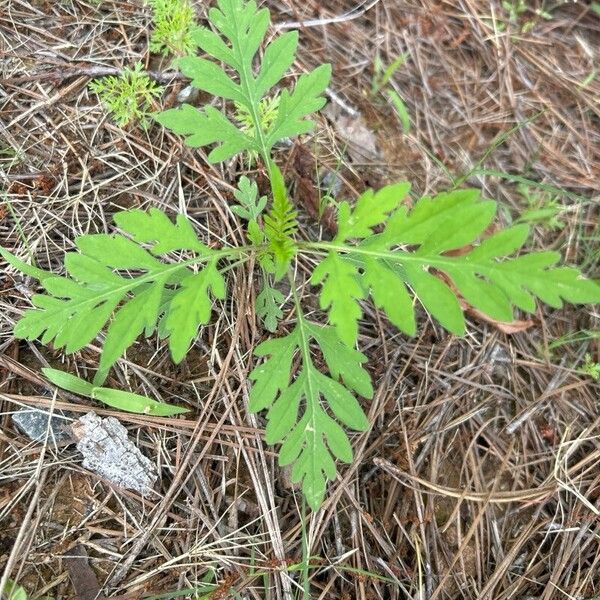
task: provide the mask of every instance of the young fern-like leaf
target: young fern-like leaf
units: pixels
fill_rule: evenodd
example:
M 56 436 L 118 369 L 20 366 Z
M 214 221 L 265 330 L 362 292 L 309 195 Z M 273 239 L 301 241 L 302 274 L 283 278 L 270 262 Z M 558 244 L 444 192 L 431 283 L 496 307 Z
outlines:
M 182 361 L 197 333 L 198 327 L 209 322 L 212 310 L 212 298 L 223 300 L 226 294 L 225 281 L 218 269 L 218 260 L 214 259 L 209 261 L 199 273 L 186 277 L 181 283 L 181 288 L 176 292 L 171 301 L 165 323 L 169 336 L 169 345 L 173 359 L 177 363 Z
M 281 170 L 272 162 L 270 166 L 271 178 L 271 184 L 273 192 L 273 205 L 264 219 L 265 226 L 264 230 L 269 243 L 269 249 L 272 255 L 274 266 L 274 272 L 276 279 L 280 279 L 286 272 L 296 252 L 297 248 L 294 237 L 298 227 L 297 212 L 289 199 Z
M 267 201 L 267 197 L 262 195 L 259 199 L 258 188 L 256 182 L 251 182 L 247 177 L 242 176 L 238 183 L 238 188 L 234 192 L 234 196 L 240 205 L 234 205 L 231 209 L 235 214 L 248 221 L 257 221 L 266 207 Z
M 250 377 L 254 382 L 250 397 L 250 410 L 255 412 L 268 408 L 266 434 L 267 443 L 282 443 L 279 458 L 280 466 L 293 465 L 292 480 L 301 484 L 309 505 L 315 510 L 322 504 L 327 480 L 335 480 L 336 473 L 335 458 L 348 463 L 352 461 L 352 448 L 347 435 L 339 423 L 356 431 L 366 431 L 369 422 L 351 391 L 371 399 L 373 391 L 368 373 L 361 366 L 367 358 L 341 342 L 333 329 L 310 322 L 300 315 L 293 331 L 284 337 L 267 340 L 255 349 L 256 356 L 268 358 L 253 370 Z M 321 351 L 330 374 L 325 374 L 314 365 L 310 341 L 315 342 Z M 295 377 L 291 369 L 295 354 L 299 354 L 300 367 Z
M 266 330 L 271 332 L 275 332 L 277 328 L 279 320 L 283 317 L 283 312 L 279 306 L 285 301 L 285 296 L 277 289 L 271 286 L 265 276 L 262 289 L 256 298 L 256 315 L 262 322 Z
M 278 141 L 310 131 L 315 123 L 306 118 L 324 106 L 325 100 L 322 95 L 330 81 L 331 71 L 330 65 L 322 65 L 310 73 L 301 75 L 292 91 L 285 89 L 281 92 L 278 103 L 272 105 L 269 119 L 261 118 L 261 102 L 272 88 L 279 83 L 293 63 L 298 43 L 298 33 L 294 31 L 283 34 L 267 45 L 258 72 L 253 71 L 253 61 L 266 35 L 270 20 L 268 9 L 258 9 L 255 1 L 218 0 L 217 7 L 209 10 L 208 19 L 213 28 L 198 28 L 192 35 L 197 46 L 215 61 L 189 55 L 176 61 L 183 74 L 191 78 L 193 87 L 235 103 L 252 122 L 252 127 L 239 128 L 223 114 L 209 106 L 200 111 L 188 105 L 162 112 L 155 116 L 156 120 L 176 133 L 185 135 L 188 145 L 195 147 L 218 143 L 209 155 L 209 161 L 218 162 L 245 151 L 260 155 L 267 164 L 271 159 L 271 150 Z M 233 79 L 218 63 L 223 63 L 236 73 Z
M 340 205 L 338 234 L 333 242 L 316 244 L 327 255 L 313 272 L 312 283 L 322 285 L 320 301 L 343 341 L 352 345 L 356 341 L 358 320 L 363 316 L 358 301 L 370 294 L 376 304 L 400 330 L 412 336 L 416 329 L 411 291 L 431 315 L 447 330 L 458 335 L 464 334 L 464 318 L 458 295 L 478 310 L 499 321 L 511 321 L 515 307 L 528 312 L 535 311 L 535 298 L 559 309 L 563 302 L 584 303 L 600 301 L 600 285 L 595 281 L 583 278 L 576 268 L 554 266 L 561 256 L 554 252 L 539 252 L 506 259 L 524 245 L 528 232 L 527 225 L 518 225 L 478 242 L 495 216 L 496 202 L 481 200 L 477 190 L 461 190 L 419 199 L 411 210 L 401 203 L 408 190 L 407 183 L 387 187 L 376 193 L 369 191 L 361 196 L 353 209 L 345 202 Z M 452 286 L 433 273 L 446 274 Z M 383 232 L 374 234 L 373 227 L 383 225 Z M 448 251 L 464 249 L 459 255 L 448 255 Z M 411 252 L 401 248 L 407 246 L 415 247 Z
M 150 335 L 157 327 L 160 318 L 164 321 L 162 328 L 163 337 L 167 337 L 174 362 L 181 362 L 197 332 L 198 327 L 209 322 L 213 298 L 225 298 L 225 283 L 218 269 L 219 259 L 237 253 L 236 249 L 217 251 L 210 249 L 199 241 L 190 222 L 181 214 L 174 223 L 161 211 L 153 208 L 148 212 L 135 210 L 118 213 L 114 217 L 116 222 L 132 239 L 120 234 L 95 234 L 81 236 L 75 241 L 79 252 L 68 252 L 65 258 L 66 277 L 29 271 L 38 278 L 47 293 L 34 295 L 32 301 L 35 309 L 27 310 L 16 326 L 14 332 L 17 338 L 32 340 L 40 337 L 45 345 L 53 341 L 55 348 L 63 348 L 70 353 L 78 351 L 88 344 L 108 325 L 99 367 L 94 383 L 99 386 L 105 379 L 111 367 L 142 332 Z M 172 263 L 158 259 L 173 251 L 186 251 L 192 254 L 188 260 Z M 14 268 L 22 268 L 22 262 L 3 249 L 1 254 Z M 195 264 L 201 268 L 197 273 L 192 269 Z

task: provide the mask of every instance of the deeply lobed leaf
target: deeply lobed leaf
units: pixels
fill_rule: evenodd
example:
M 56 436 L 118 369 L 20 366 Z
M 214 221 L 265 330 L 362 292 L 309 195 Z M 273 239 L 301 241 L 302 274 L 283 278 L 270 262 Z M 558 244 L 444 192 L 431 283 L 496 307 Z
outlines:
M 324 106 L 325 100 L 322 95 L 329 83 L 331 72 L 330 65 L 323 65 L 311 72 L 300 76 L 293 90 L 283 90 L 273 118 L 267 123 L 260 120 L 260 103 L 268 92 L 279 83 L 293 64 L 298 43 L 298 32 L 288 32 L 280 36 L 266 46 L 258 72 L 253 72 L 253 61 L 265 37 L 270 21 L 268 9 L 257 9 L 256 1 L 220 0 L 217 7 L 209 10 L 208 19 L 214 30 L 199 27 L 193 34 L 194 42 L 208 55 L 217 62 L 195 56 L 188 56 L 178 60 L 177 64 L 183 73 L 191 79 L 193 87 L 233 102 L 244 108 L 255 122 L 251 133 L 242 131 L 225 116 L 210 106 L 201 111 L 185 104 L 181 108 L 171 109 L 156 115 L 156 120 L 176 133 L 185 135 L 187 144 L 193 147 L 219 144 L 209 155 L 210 162 L 218 162 L 245 151 L 259 153 L 266 162 L 270 162 L 270 151 L 278 141 L 310 131 L 315 123 L 306 118 Z M 236 73 L 233 79 L 219 64 L 224 63 Z
M 266 438 L 267 443 L 282 443 L 279 460 L 281 465 L 293 464 L 292 481 L 302 482 L 302 488 L 310 506 L 316 510 L 323 501 L 327 481 L 336 477 L 335 458 L 349 463 L 352 459 L 352 451 L 348 437 L 337 421 L 356 431 L 364 431 L 368 426 L 368 422 L 358 402 L 349 390 L 370 398 L 373 391 L 368 373 L 361 366 L 367 358 L 340 341 L 333 328 L 319 326 L 300 317 L 294 330 L 285 337 L 266 340 L 255 349 L 257 357 L 266 356 L 266 360 L 252 371 L 249 378 L 254 381 L 250 396 L 250 410 L 255 412 L 268 408 Z M 315 341 L 322 353 L 329 372 L 328 376 L 318 370 L 313 363 L 310 345 L 311 340 Z M 296 353 L 300 356 L 300 369 L 293 378 L 292 365 Z
M 66 276 L 56 276 L 27 266 L 27 272 L 38 278 L 47 293 L 34 295 L 32 299 L 35 308 L 26 310 L 14 329 L 15 337 L 31 340 L 41 337 L 43 344 L 53 342 L 55 347 L 74 353 L 89 344 L 108 325 L 98 371 L 94 381 L 97 386 L 104 381 L 111 367 L 142 332 L 150 334 L 156 330 L 160 319 L 162 337 L 170 337 L 169 343 L 173 359 L 178 363 L 183 359 L 200 326 L 209 322 L 213 298 L 225 298 L 225 282 L 218 269 L 218 256 L 198 240 L 191 223 L 181 214 L 174 223 L 158 209 L 147 211 L 135 210 L 115 214 L 115 222 L 131 236 L 98 234 L 81 236 L 75 241 L 79 252 L 66 253 L 65 262 Z M 188 261 L 170 264 L 157 258 L 175 250 L 191 252 L 193 257 Z M 24 263 L 3 249 L 1 254 L 13 267 L 21 269 Z M 188 265 L 204 263 L 205 267 L 195 274 Z
M 261 151 L 255 140 L 241 131 L 223 114 L 210 106 L 201 111 L 185 103 L 181 108 L 170 109 L 157 114 L 154 117 L 158 122 L 178 134 L 183 134 L 186 138 L 187 145 L 191 147 L 201 147 L 218 142 L 217 147 L 210 152 L 208 157 L 211 162 L 217 163 L 250 149 Z
M 518 225 L 485 238 L 485 232 L 495 216 L 496 203 L 480 199 L 478 190 L 459 190 L 419 199 L 411 210 L 401 203 L 408 190 L 407 184 L 397 184 L 376 192 L 368 191 L 360 197 L 353 210 L 347 202 L 340 205 L 338 234 L 334 242 L 320 244 L 321 248 L 330 250 L 313 272 L 312 283 L 321 285 L 320 304 L 329 312 L 329 320 L 336 328 L 341 339 L 351 345 L 356 341 L 361 310 L 358 302 L 369 294 L 395 325 L 405 333 L 413 335 L 416 329 L 411 291 L 431 316 L 450 332 L 461 335 L 465 326 L 459 295 L 471 305 L 496 320 L 512 321 L 514 308 L 534 312 L 536 298 L 555 308 L 561 307 L 563 302 L 583 303 L 600 301 L 600 285 L 595 281 L 583 278 L 577 269 L 566 267 L 554 268 L 561 256 L 553 252 L 537 252 L 506 260 L 524 244 L 528 233 L 527 225 Z M 444 273 L 451 285 L 436 274 Z M 382 226 L 381 233 L 374 232 L 374 226 Z M 447 251 L 460 250 L 457 254 L 447 255 Z M 413 245 L 412 252 L 400 248 Z
M 171 301 L 165 325 L 169 333 L 169 345 L 173 359 L 177 363 L 181 362 L 187 353 L 190 345 L 196 336 L 198 327 L 209 322 L 212 310 L 212 297 L 223 300 L 226 293 L 225 282 L 217 267 L 217 260 L 211 260 L 199 273 L 187 276 L 182 282 L 180 290 L 176 292 Z

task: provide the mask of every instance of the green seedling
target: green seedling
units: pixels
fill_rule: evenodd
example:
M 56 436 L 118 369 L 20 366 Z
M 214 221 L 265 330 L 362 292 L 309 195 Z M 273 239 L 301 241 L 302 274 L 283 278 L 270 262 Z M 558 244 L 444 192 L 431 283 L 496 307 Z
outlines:
M 584 357 L 584 364 L 579 368 L 579 372 L 585 375 L 589 376 L 595 381 L 600 381 L 600 363 L 593 360 L 591 354 L 586 353 Z
M 66 253 L 64 277 L 36 273 L 45 292 L 32 296 L 33 308 L 26 311 L 15 327 L 15 337 L 51 343 L 72 353 L 82 349 L 106 329 L 104 345 L 94 385 L 100 388 L 114 363 L 139 336 L 158 334 L 168 345 L 174 362 L 181 362 L 197 336 L 199 327 L 210 322 L 213 303 L 223 301 L 228 293 L 224 272 L 242 263 L 257 264 L 269 287 L 287 277 L 294 307 L 280 335 L 266 339 L 255 348 L 256 364 L 250 375 L 249 409 L 254 412 L 266 411 L 266 442 L 280 445 L 279 464 L 292 466 L 292 481 L 300 483 L 309 506 L 316 510 L 324 500 L 327 481 L 337 478 L 336 460 L 352 462 L 352 442 L 346 430 L 364 432 L 371 426 L 357 398 L 371 399 L 374 391 L 363 354 L 357 349 L 364 302 L 371 301 L 401 332 L 411 336 L 417 332 L 416 301 L 449 332 L 462 336 L 466 325 L 459 297 L 495 320 L 512 321 L 515 307 L 529 313 L 536 311 L 536 298 L 557 309 L 565 303 L 600 302 L 600 285 L 569 266 L 557 266 L 561 256 L 556 252 L 518 253 L 528 238 L 528 224 L 519 224 L 486 237 L 485 233 L 496 215 L 496 202 L 482 199 L 479 190 L 464 189 L 416 199 L 410 209 L 406 201 L 410 186 L 406 181 L 364 192 L 355 202 L 338 202 L 337 233 L 332 241 L 297 239 L 298 220 L 281 172 L 270 154 L 278 141 L 310 132 L 315 124 L 309 117 L 324 106 L 331 68 L 325 64 L 280 88 L 277 112 L 268 124 L 261 120 L 260 107 L 294 62 L 298 32 L 287 32 L 268 43 L 259 62 L 256 57 L 269 27 L 269 12 L 251 0 L 219 0 L 207 15 L 211 26 L 196 30 L 195 39 L 206 58 L 184 57 L 178 64 L 196 88 L 224 99 L 233 114 L 237 104 L 246 107 L 254 128 L 244 130 L 211 104 L 201 109 L 188 105 L 158 113 L 155 119 L 194 147 L 211 146 L 208 158 L 214 164 L 243 153 L 255 152 L 262 161 L 271 185 L 270 202 L 265 206 L 250 182 L 240 181 L 238 213 L 247 221 L 247 245 L 210 248 L 200 240 L 191 220 L 181 214 L 173 221 L 160 209 L 122 211 L 113 216 L 119 230 L 111 234 L 87 234 L 76 239 L 77 251 Z M 296 280 L 295 260 L 314 267 L 309 282 L 318 289 L 319 303 L 329 323 L 323 324 L 306 316 L 301 293 L 305 282 Z M 2 248 L 0 254 L 17 270 L 24 264 Z M 285 299 L 280 295 L 264 302 L 277 305 Z M 282 315 L 271 312 L 271 326 Z M 438 276 L 442 272 L 453 286 Z
M 408 51 L 399 56 L 388 66 L 384 67 L 379 53 L 377 53 L 374 63 L 374 75 L 372 80 L 371 93 L 373 97 L 380 93 L 387 97 L 387 98 L 394 108 L 405 134 L 410 133 L 410 115 L 405 102 L 400 96 L 389 84 L 391 79 L 395 73 L 406 61 L 409 56 Z
M 119 76 L 107 76 L 90 82 L 89 88 L 99 96 L 101 102 L 117 125 L 124 127 L 133 122 L 138 122 L 144 129 L 149 123 L 149 113 L 153 99 L 159 97 L 162 92 L 162 88 L 152 81 L 144 71 L 141 63 L 136 63 L 133 68 L 127 68 Z
M 377 51 L 374 62 L 374 75 L 372 80 L 371 91 L 373 96 L 380 92 L 385 87 L 388 85 L 391 79 L 399 68 L 404 65 L 409 56 L 409 52 L 405 52 L 400 55 L 389 65 L 385 67 L 381 59 L 381 55 Z
M 542 190 L 535 188 L 523 183 L 518 183 L 517 188 L 518 192 L 528 205 L 526 211 L 521 214 L 517 221 L 519 223 L 535 223 L 543 226 L 550 230 L 560 230 L 564 228 L 564 223 L 560 220 L 559 216 L 564 209 L 560 203 L 557 196 L 554 196 Z
M 176 57 L 192 54 L 197 50 L 197 44 L 194 39 L 194 32 L 197 28 L 195 15 L 193 7 L 189 0 L 147 0 L 147 4 L 151 7 L 153 14 L 152 32 L 149 47 L 150 51 L 166 57 L 172 55 Z

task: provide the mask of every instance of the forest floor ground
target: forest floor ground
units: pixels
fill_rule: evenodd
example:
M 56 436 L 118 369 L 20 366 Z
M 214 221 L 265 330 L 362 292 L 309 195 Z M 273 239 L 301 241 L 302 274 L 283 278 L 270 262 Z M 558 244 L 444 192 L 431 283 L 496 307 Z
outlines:
M 590 599 L 600 596 L 600 445 L 599 388 L 592 375 L 600 356 L 595 307 L 543 308 L 507 329 L 467 309 L 468 333 L 463 339 L 447 334 L 421 311 L 419 335 L 409 340 L 366 304 L 359 338 L 376 388 L 374 401 L 363 404 L 373 424 L 367 433 L 353 438 L 355 459 L 329 488 L 323 508 L 302 522 L 301 497 L 263 439 L 264 419 L 247 412 L 248 377 L 254 348 L 265 334 L 253 318 L 256 283 L 243 268 L 229 279 L 232 300 L 215 308 L 215 322 L 204 328 L 185 362 L 174 367 L 162 342 L 141 338 L 113 370 L 108 384 L 191 408 L 185 417 L 153 418 L 111 411 L 89 400 L 61 394 L 42 377 L 41 368 L 50 365 L 90 379 L 98 365 L 98 344 L 70 356 L 37 343 L 14 340 L 12 330 L 36 285 L 0 265 L 0 565 L 35 598 L 87 598 L 96 585 L 108 598 L 176 597 L 168 594 L 210 582 L 219 586 L 212 598 L 275 599 L 301 597 L 302 531 L 309 544 L 311 599 Z M 382 0 L 358 5 L 358 0 L 268 0 L 274 25 L 317 18 L 321 23 L 302 28 L 296 72 L 327 62 L 333 63 L 332 97 L 314 132 L 278 154 L 301 217 L 303 234 L 327 236 L 327 218 L 318 223 L 315 174 L 337 173 L 343 198 L 398 180 L 410 180 L 415 194 L 434 194 L 457 185 L 476 187 L 500 204 L 498 222 L 509 224 L 525 212 L 536 211 L 530 247 L 560 250 L 567 261 L 598 277 L 598 184 L 600 170 L 600 13 L 591 2 L 518 2 Z M 183 210 L 211 244 L 243 242 L 242 225 L 230 209 L 234 182 L 247 170 L 240 160 L 210 167 L 203 151 L 189 149 L 159 126 L 118 128 L 87 87 L 97 66 L 120 70 L 140 60 L 152 71 L 166 70 L 170 62 L 148 54 L 149 10 L 139 2 L 64 0 L 0 0 L 0 245 L 57 272 L 78 234 L 113 230 L 112 213 L 130 207 L 159 207 L 172 215 Z M 159 466 L 155 498 L 116 488 L 85 469 L 73 443 L 32 442 L 13 425 L 12 414 L 22 406 L 63 409 L 71 420 L 90 410 L 118 417 L 138 447 Z M 408 133 L 385 93 L 373 90 L 376 56 L 385 67 L 406 55 L 386 86 L 402 98 L 412 121 Z M 168 78 L 156 108 L 173 104 L 186 81 Z M 304 284 L 305 301 L 318 314 L 315 292 Z M 196 2 L 201 21 L 212 2 Z M 294 319 L 287 304 L 281 331 Z

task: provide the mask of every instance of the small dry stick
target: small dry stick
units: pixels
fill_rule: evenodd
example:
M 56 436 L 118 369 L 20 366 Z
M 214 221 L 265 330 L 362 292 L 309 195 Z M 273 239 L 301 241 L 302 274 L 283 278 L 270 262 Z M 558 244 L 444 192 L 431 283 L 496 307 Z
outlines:
M 368 3 L 364 2 L 344 14 L 328 18 L 313 19 L 302 21 L 287 21 L 274 25 L 274 28 L 278 30 L 287 29 L 294 29 L 302 27 L 312 27 L 340 23 L 354 20 L 362 16 L 379 2 L 379 0 L 372 0 Z

